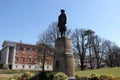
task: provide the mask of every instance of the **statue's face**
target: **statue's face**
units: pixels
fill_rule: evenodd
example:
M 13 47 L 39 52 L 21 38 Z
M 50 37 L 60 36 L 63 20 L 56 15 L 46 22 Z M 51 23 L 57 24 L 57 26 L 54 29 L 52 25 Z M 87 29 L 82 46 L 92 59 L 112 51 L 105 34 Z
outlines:
M 62 14 L 65 12 L 61 11 Z
M 62 10 L 61 9 L 61 13 L 64 13 L 66 11 Z

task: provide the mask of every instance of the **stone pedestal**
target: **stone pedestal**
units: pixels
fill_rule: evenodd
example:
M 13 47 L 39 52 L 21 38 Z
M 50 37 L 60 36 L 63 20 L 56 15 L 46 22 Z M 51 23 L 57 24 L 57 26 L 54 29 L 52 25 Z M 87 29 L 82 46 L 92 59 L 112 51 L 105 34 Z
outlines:
M 54 60 L 54 64 L 53 65 L 54 71 L 61 72 L 63 72 L 67 74 L 69 79 L 70 80 L 75 80 L 73 79 L 74 77 L 74 62 L 73 64 L 74 60 L 72 49 L 72 43 L 71 39 L 67 38 L 59 38 L 61 39 L 57 39 L 55 42 L 55 49 Z

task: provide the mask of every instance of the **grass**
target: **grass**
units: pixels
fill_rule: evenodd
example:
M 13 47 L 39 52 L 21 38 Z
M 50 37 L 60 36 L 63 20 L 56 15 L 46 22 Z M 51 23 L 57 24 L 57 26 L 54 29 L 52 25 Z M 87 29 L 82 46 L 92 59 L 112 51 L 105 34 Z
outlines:
M 11 76 L 12 75 L 4 74 L 0 74 L 0 80 L 9 80 L 9 79 Z
M 0 78 L 0 80 L 9 80 L 9 78 Z
M 8 80 L 13 77 L 21 77 L 21 76 L 23 73 L 29 71 L 27 70 L 23 71 L 19 70 L 9 70 L 5 69 L 1 71 L 0 76 L 0 80 Z
M 117 67 L 113 68 L 104 68 L 91 70 L 77 71 L 74 73 L 80 75 L 81 76 L 85 76 L 89 77 L 90 75 L 95 73 L 99 75 L 106 74 L 110 74 L 115 77 L 120 78 L 120 67 Z
M 116 67 L 114 68 L 104 68 L 91 70 L 77 71 L 75 71 L 75 74 L 82 76 L 81 77 L 85 76 L 83 77 L 87 76 L 85 77 L 90 77 L 90 75 L 95 73 L 99 75 L 106 74 L 110 74 L 115 77 L 120 78 L 120 67 Z M 25 72 L 27 71 L 24 71 L 20 72 L 22 71 L 17 71 L 5 70 L 6 73 L 0 74 L 0 80 L 9 80 L 10 77 L 19 77 Z M 36 71 L 32 72 L 35 73 L 35 72 Z M 5 74 L 8 73 L 10 74 Z M 3 71 L 4 73 L 4 70 Z

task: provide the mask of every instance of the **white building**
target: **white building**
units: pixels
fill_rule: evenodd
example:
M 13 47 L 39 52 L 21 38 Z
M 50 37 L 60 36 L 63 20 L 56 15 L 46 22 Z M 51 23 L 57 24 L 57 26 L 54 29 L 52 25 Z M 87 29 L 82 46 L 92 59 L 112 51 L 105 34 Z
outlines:
M 1 57 L 0 64 L 4 64 L 4 68 L 5 67 L 9 69 L 19 69 L 17 70 L 25 69 L 40 70 L 42 69 L 42 66 L 40 56 L 41 56 L 40 54 L 38 55 L 36 51 L 37 51 L 36 46 L 37 45 L 33 45 L 20 42 L 6 41 L 4 41 L 2 46 Z M 53 59 L 52 54 L 50 55 L 46 58 L 45 66 L 45 70 L 52 70 L 53 66 L 52 68 L 53 63 Z

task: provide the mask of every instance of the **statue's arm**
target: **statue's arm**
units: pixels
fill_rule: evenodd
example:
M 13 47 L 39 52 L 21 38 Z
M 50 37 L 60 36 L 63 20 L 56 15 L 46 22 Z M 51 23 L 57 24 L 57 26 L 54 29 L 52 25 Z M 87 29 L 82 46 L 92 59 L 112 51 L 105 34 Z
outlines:
M 67 21 L 67 17 L 65 13 L 65 25 Z

